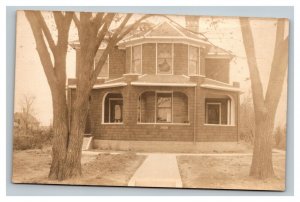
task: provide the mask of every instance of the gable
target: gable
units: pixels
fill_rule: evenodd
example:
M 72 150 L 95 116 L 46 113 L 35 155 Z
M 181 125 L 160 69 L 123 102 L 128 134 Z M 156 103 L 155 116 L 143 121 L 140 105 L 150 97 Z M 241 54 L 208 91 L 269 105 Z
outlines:
M 147 34 L 145 35 L 150 36 L 160 36 L 158 37 L 165 36 L 163 37 L 168 36 L 173 36 L 173 37 L 175 36 L 182 37 L 182 34 L 172 26 L 169 23 L 165 22 L 159 25 Z

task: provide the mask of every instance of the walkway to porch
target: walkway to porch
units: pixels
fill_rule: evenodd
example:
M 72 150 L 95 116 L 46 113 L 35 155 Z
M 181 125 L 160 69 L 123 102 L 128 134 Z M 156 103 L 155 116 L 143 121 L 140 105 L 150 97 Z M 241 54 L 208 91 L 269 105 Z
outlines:
M 130 180 L 127 186 L 136 186 L 157 187 L 178 187 L 176 188 L 182 187 L 182 183 L 177 163 L 176 156 L 171 154 L 149 154 L 147 158 L 144 162 L 138 169 Z

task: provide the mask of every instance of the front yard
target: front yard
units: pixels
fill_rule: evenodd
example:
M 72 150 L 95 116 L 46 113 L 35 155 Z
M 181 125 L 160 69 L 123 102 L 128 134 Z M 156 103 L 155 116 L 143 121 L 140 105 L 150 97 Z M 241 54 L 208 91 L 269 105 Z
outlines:
M 259 180 L 249 177 L 249 173 L 252 157 L 249 155 L 235 155 L 203 156 L 189 156 L 187 155 L 177 156 L 178 165 L 183 185 L 186 188 L 203 188 L 226 189 L 238 189 L 245 190 L 243 189 L 260 190 L 279 190 L 283 191 L 285 188 L 285 156 L 282 154 L 273 155 L 273 165 L 276 176 L 276 179 Z
M 138 167 L 141 165 L 145 158 L 145 156 L 132 153 L 112 154 L 104 153 L 96 155 L 87 155 L 83 154 L 82 161 L 82 177 L 76 179 L 68 180 L 62 182 L 58 181 L 51 181 L 47 179 L 48 174 L 50 167 L 51 159 L 50 150 L 41 150 L 38 149 L 34 150 L 14 151 L 13 160 L 13 182 L 18 183 L 26 183 L 49 184 L 72 184 L 97 185 L 126 186 Z

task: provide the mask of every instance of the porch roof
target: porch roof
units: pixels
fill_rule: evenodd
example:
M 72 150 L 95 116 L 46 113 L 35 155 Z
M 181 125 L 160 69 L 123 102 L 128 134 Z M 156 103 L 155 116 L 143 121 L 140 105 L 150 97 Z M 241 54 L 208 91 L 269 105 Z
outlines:
M 138 80 L 134 81 L 131 82 L 131 85 L 136 86 L 166 86 L 185 87 L 192 87 L 196 86 L 196 83 L 192 82 L 188 76 L 182 75 L 143 75 L 139 77 Z
M 235 87 L 227 83 L 222 82 L 215 80 L 207 78 L 205 78 L 203 83 L 200 86 L 203 88 L 213 89 L 218 90 L 229 91 L 238 92 L 242 92 L 240 88 L 239 87 Z

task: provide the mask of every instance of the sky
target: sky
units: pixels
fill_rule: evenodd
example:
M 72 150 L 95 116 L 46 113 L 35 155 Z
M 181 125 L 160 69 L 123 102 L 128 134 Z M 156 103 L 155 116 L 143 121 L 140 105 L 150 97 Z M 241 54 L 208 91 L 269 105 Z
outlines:
M 52 121 L 52 102 L 50 89 L 37 53 L 34 38 L 30 26 L 25 16 L 24 12 L 20 11 L 17 16 L 16 51 L 15 98 L 15 111 L 21 111 L 21 103 L 25 96 L 35 96 L 34 114 L 41 123 L 41 125 L 49 125 Z M 251 92 L 248 67 L 238 19 L 234 17 L 233 18 L 213 17 L 214 25 L 211 24 L 212 18 L 205 16 L 201 16 L 199 22 L 199 31 L 205 34 L 208 39 L 216 45 L 232 52 L 236 57 L 231 61 L 230 82 L 236 81 L 239 82 L 242 90 L 241 101 Z M 274 48 L 276 28 L 276 19 L 252 18 L 251 23 L 258 66 L 265 94 L 267 87 Z M 277 126 L 284 126 L 286 122 L 287 98 L 287 82 L 285 81 L 275 120 Z M 75 78 L 75 51 L 69 47 L 67 58 L 67 72 L 68 78 Z M 46 13 L 44 15 L 47 23 L 51 28 L 53 35 L 56 36 L 54 27 L 51 16 Z M 70 41 L 77 40 L 77 30 L 72 22 L 70 33 Z M 183 16 L 168 16 L 172 19 L 183 26 L 185 26 L 185 21 Z M 166 19 L 159 17 L 152 17 L 147 20 L 155 24 Z M 288 25 L 284 34 L 288 35 Z M 131 20 L 133 21 L 138 15 Z

